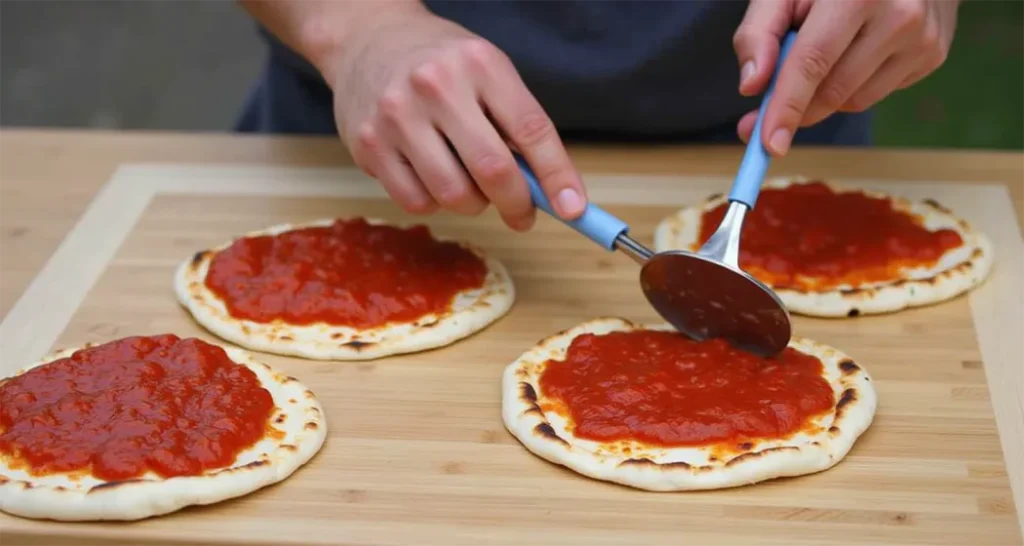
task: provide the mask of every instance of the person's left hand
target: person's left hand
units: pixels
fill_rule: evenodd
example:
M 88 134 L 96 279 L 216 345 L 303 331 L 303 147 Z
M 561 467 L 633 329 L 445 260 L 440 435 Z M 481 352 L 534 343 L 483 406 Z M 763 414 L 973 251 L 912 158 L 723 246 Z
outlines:
M 734 45 L 741 69 L 740 93 L 749 97 L 763 92 L 771 78 L 779 52 L 781 39 L 789 29 L 799 27 L 798 35 L 777 80 L 773 97 L 763 120 L 762 135 L 764 146 L 772 155 L 781 156 L 788 152 L 794 133 L 798 128 L 814 125 L 836 112 L 862 112 L 893 92 L 913 85 L 942 65 L 948 53 L 955 30 L 959 0 L 751 0 L 744 18 L 734 36 Z M 750 138 L 757 116 L 755 109 L 738 122 L 738 135 L 745 142 Z

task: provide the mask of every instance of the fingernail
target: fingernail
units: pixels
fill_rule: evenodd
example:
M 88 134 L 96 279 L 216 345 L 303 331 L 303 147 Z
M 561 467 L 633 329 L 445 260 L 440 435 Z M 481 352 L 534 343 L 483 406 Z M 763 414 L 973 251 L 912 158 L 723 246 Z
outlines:
M 752 60 L 747 62 L 742 66 L 741 73 L 741 85 L 745 84 L 755 73 L 756 69 L 754 62 Z
M 585 205 L 582 197 L 579 192 L 572 188 L 565 188 L 558 193 L 556 198 L 559 206 L 563 214 L 574 215 L 582 211 Z
M 787 153 L 792 138 L 791 133 L 788 129 L 780 128 L 775 131 L 769 141 L 769 147 L 774 154 L 781 155 Z

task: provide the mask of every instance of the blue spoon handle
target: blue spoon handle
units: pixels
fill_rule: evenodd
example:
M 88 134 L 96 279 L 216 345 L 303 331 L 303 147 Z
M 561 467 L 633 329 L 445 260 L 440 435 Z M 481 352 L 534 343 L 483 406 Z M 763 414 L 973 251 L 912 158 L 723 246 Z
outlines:
M 622 234 L 628 231 L 628 225 L 624 222 L 594 204 L 588 204 L 583 214 L 575 220 L 567 221 L 558 216 L 544 192 L 530 167 L 520 155 L 513 154 L 530 189 L 531 196 L 535 205 L 542 210 L 593 241 L 607 250 L 615 250 L 615 240 Z
M 763 118 L 772 95 L 780 69 L 797 35 L 796 31 L 789 31 L 782 41 L 780 52 L 774 73 L 764 94 L 755 125 L 742 160 L 729 197 L 729 201 L 738 201 L 753 209 L 759 194 L 760 189 L 769 165 L 770 157 L 763 145 L 761 135 Z

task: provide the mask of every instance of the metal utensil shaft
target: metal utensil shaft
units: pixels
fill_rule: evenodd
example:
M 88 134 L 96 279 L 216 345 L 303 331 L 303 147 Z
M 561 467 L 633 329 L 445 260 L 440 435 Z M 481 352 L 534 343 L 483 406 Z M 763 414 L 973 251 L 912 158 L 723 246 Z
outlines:
M 614 244 L 614 248 L 624 253 L 641 266 L 645 264 L 654 254 L 650 249 L 628 236 L 624 231 L 616 237 Z

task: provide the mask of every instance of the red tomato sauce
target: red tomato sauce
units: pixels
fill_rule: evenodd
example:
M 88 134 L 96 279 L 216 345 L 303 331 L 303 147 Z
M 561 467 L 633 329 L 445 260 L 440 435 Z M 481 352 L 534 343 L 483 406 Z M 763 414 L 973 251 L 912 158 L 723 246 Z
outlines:
M 101 480 L 114 481 L 141 477 L 150 471 L 164 477 L 199 475 L 205 470 L 231 466 L 239 453 L 257 443 L 266 433 L 275 406 L 271 396 L 251 370 L 230 360 L 223 349 L 194 338 L 185 340 L 172 335 L 129 337 L 83 350 L 10 379 L 0 385 L 0 453 L 10 463 L 35 475 L 86 472 Z
M 678 333 L 640 330 L 599 335 L 587 334 L 574 338 L 563 361 L 549 361 L 538 382 L 543 397 L 556 400 L 555 409 L 567 413 L 575 436 L 601 442 L 628 440 L 661 447 L 708 446 L 754 439 L 787 437 L 803 429 L 811 419 L 834 408 L 834 392 L 823 376 L 823 366 L 819 359 L 788 348 L 774 358 L 766 359 L 733 348 L 722 340 L 695 342 Z
M 739 261 L 740 267 L 776 288 L 822 290 L 845 284 L 855 285 L 896 279 L 903 268 L 932 266 L 948 251 L 964 243 L 957 231 L 949 229 L 930 231 L 910 213 L 893 209 L 890 199 L 867 196 L 859 192 L 836 192 L 821 182 L 791 185 L 784 189 L 767 188 L 761 193 L 755 208 L 746 217 L 742 233 Z M 724 216 L 728 204 L 723 204 L 703 214 L 699 239 L 701 244 L 708 240 Z
M 454 242 L 441 242 L 434 239 L 426 226 L 417 226 L 405 229 L 387 225 L 371 225 L 363 219 L 337 220 L 332 226 L 303 228 L 277 235 L 240 238 L 213 258 L 204 284 L 223 300 L 232 317 L 264 323 L 280 320 L 299 325 L 322 323 L 359 328 L 375 327 L 392 322 L 409 322 L 429 314 L 446 312 L 458 293 L 483 287 L 488 267 L 478 255 Z

